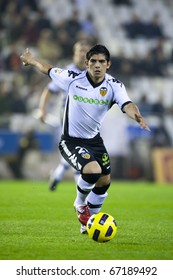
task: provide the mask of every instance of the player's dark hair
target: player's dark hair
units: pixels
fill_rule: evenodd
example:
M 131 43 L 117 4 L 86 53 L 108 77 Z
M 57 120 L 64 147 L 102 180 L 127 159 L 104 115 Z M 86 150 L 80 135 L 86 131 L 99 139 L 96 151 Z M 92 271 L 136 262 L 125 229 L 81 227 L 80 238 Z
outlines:
M 110 61 L 110 54 L 108 50 L 104 45 L 97 44 L 91 48 L 87 53 L 86 55 L 86 59 L 88 60 L 95 54 L 104 54 L 106 58 L 107 61 Z

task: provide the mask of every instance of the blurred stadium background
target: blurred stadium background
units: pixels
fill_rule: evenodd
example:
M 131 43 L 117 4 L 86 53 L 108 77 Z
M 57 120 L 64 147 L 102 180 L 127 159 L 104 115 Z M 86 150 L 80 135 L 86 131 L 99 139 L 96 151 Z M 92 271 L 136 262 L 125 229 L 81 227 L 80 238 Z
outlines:
M 27 46 L 36 54 L 53 64 L 62 67 L 72 61 L 72 46 L 77 40 L 85 38 L 95 43 L 103 44 L 111 51 L 112 61 L 111 74 L 124 82 L 131 98 L 136 102 L 151 128 L 151 133 L 145 132 L 136 125 L 124 115 L 114 106 L 108 114 L 102 128 L 102 134 L 111 157 L 112 163 L 112 178 L 119 180 L 141 180 L 173 183 L 173 62 L 173 2 L 169 0 L 147 0 L 143 1 L 131 0 L 38 0 L 18 0 L 14 1 L 0 0 L 0 178 L 5 179 L 26 179 L 45 180 L 49 178 L 50 171 L 56 167 L 60 158 L 57 145 L 60 134 L 60 116 L 61 100 L 52 99 L 48 107 L 48 113 L 57 118 L 57 122 L 53 126 L 41 123 L 34 118 L 33 112 L 37 109 L 40 96 L 49 78 L 28 67 L 24 69 L 20 61 L 20 55 Z M 71 179 L 73 174 L 69 170 L 65 179 Z

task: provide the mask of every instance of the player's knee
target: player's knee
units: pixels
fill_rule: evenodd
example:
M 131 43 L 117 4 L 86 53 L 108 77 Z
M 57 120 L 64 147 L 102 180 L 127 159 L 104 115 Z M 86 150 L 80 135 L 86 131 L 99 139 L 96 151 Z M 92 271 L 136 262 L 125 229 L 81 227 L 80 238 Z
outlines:
M 83 173 L 85 174 L 82 174 L 82 179 L 88 183 L 91 184 L 95 184 L 97 182 L 101 175 L 101 173 L 89 173 L 91 174 L 87 173 Z

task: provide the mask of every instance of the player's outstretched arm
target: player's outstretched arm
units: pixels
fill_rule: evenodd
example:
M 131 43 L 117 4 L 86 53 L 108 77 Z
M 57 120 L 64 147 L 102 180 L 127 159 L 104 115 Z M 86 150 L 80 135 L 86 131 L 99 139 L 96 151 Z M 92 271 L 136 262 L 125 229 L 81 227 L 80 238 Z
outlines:
M 53 67 L 52 65 L 34 56 L 33 55 L 29 50 L 28 47 L 20 57 L 21 61 L 22 61 L 23 65 L 27 66 L 30 65 L 35 67 L 36 69 L 45 74 L 48 74 L 48 70 Z
M 136 104 L 132 103 L 128 103 L 124 108 L 124 110 L 128 116 L 132 119 L 136 120 L 136 121 L 140 126 L 148 131 L 150 131 L 150 129 L 147 124 L 146 121 L 140 113 L 140 112 Z
M 51 95 L 51 93 L 48 88 L 47 86 L 46 86 L 43 91 L 40 98 L 38 110 L 38 119 L 40 119 L 43 123 L 46 115 L 46 107 Z

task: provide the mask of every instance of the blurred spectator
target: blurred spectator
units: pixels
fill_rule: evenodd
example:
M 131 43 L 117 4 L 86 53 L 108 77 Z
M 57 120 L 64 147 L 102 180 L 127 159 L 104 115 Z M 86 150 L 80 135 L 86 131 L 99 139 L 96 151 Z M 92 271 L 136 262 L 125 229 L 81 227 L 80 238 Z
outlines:
M 6 10 L 6 8 L 9 3 L 9 0 L 8 2 L 5 0 L 1 0 L 0 3 L 0 14 L 3 14 Z M 11 2 L 13 2 L 12 0 Z
M 32 11 L 38 11 L 39 9 L 38 1 L 36 0 L 15 0 L 16 8 L 17 6 L 17 11 L 20 12 L 21 10 L 22 9 L 27 6 L 29 6 Z
M 60 45 L 54 40 L 53 35 L 54 35 L 51 29 L 46 28 L 41 30 L 40 36 L 37 43 L 37 47 L 39 52 L 41 56 L 42 57 L 50 62 L 52 62 L 59 59 L 60 58 L 62 53 Z
M 150 144 L 151 142 L 151 147 L 167 147 L 171 146 L 171 138 L 166 128 L 164 123 L 164 119 L 166 112 L 165 106 L 163 105 L 163 101 L 162 96 L 156 101 L 152 103 L 150 102 L 149 101 L 146 95 L 143 95 L 140 100 L 138 104 L 140 110 L 142 115 L 146 117 L 149 117 L 154 116 L 157 120 L 157 121 L 152 130 L 151 139 Z
M 8 55 L 4 58 L 5 67 L 7 71 L 13 71 L 15 72 L 21 70 L 21 62 L 20 57 L 17 51 L 17 48 L 18 46 L 14 44 L 13 43 L 10 47 Z
M 16 8 L 16 7 L 15 3 L 11 1 L 4 8 L 4 13 L 2 13 L 0 18 L 1 22 L 1 25 L 4 30 L 6 30 L 6 37 L 8 40 L 8 42 L 10 42 L 14 40 L 14 39 L 18 37 L 19 30 L 18 32 L 17 27 L 19 27 L 19 18 L 20 18 L 17 13 Z M 16 32 L 16 33 L 14 32 L 15 30 Z
M 17 152 L 15 156 L 13 157 L 8 157 L 7 160 L 7 164 L 10 169 L 12 172 L 15 178 L 19 179 L 23 179 L 24 178 L 23 171 L 23 162 L 25 157 L 29 151 L 29 150 L 34 149 L 38 149 L 38 144 L 35 138 L 35 135 L 33 130 L 28 130 L 27 132 L 22 135 L 19 141 Z
M 25 23 L 25 27 L 23 31 L 23 37 L 26 43 L 26 44 L 34 46 L 37 44 L 39 38 L 40 32 L 38 24 L 37 26 L 37 21 L 38 19 L 37 14 L 29 14 L 29 15 Z
M 67 19 L 65 23 L 65 29 L 68 34 L 68 36 L 70 40 L 70 45 L 72 45 L 73 47 L 73 45 L 77 40 L 77 36 L 78 32 L 82 31 L 81 30 L 81 26 L 79 17 L 78 12 L 76 9 L 75 11 L 73 11 L 71 18 Z
M 117 5 L 123 5 L 132 6 L 132 1 L 130 0 L 111 0 L 112 4 Z
M 166 112 L 165 105 L 164 107 L 162 95 L 154 102 L 149 101 L 147 94 L 143 94 L 140 99 L 138 103 L 138 104 L 141 114 L 147 117 L 150 116 L 155 116 L 161 119 L 165 116 L 164 115 Z
M 40 31 L 42 31 L 44 29 L 53 29 L 52 23 L 51 22 L 49 18 L 48 18 L 44 9 L 39 9 L 37 15 L 38 19 L 37 21 L 37 25 Z
M 146 36 L 145 35 L 145 24 L 142 20 L 140 16 L 136 14 L 133 14 L 131 20 L 129 22 L 125 22 L 122 26 L 125 30 L 128 38 L 133 38 L 131 39 L 142 37 Z
M 19 88 L 16 83 L 15 80 L 12 82 L 11 93 L 11 113 L 14 114 L 12 113 L 19 114 L 26 114 L 27 112 L 27 108 L 26 103 L 24 99 L 24 98 L 21 97 L 19 90 Z
M 139 108 L 141 113 L 144 117 L 146 117 L 150 116 L 153 112 L 153 108 L 152 104 L 148 101 L 147 95 L 143 94 L 140 99 L 138 103 Z
M 149 51 L 143 59 L 139 59 L 138 64 L 138 68 L 139 72 L 134 72 L 134 74 L 147 75 L 151 77 L 157 76 L 164 77 L 166 74 L 165 62 L 164 64 L 163 61 L 158 61 L 153 57 L 151 52 Z
M 88 36 L 95 37 L 97 36 L 97 33 L 94 22 L 93 17 L 91 14 L 88 14 L 86 19 L 82 20 L 81 23 L 81 27 L 82 31 L 84 31 Z
M 4 81 L 0 81 L 0 116 L 4 116 L 4 115 L 8 116 L 11 112 L 11 103 L 12 97 L 11 92 L 9 86 L 7 82 L 3 80 Z
M 165 50 L 165 44 L 166 42 L 164 38 L 158 38 L 156 42 L 156 45 L 152 48 L 151 48 L 150 52 L 152 56 L 153 60 L 153 64 L 154 62 L 156 66 L 157 65 L 158 68 L 160 68 L 161 75 L 163 76 L 167 75 L 167 67 L 168 65 L 171 61 L 171 54 L 167 54 Z
M 160 20 L 160 16 L 157 12 L 153 17 L 150 22 L 146 23 L 145 30 L 145 37 L 149 39 L 159 38 L 163 38 L 165 37 L 164 34 L 161 24 Z
M 172 141 L 170 135 L 167 130 L 163 122 L 161 122 L 161 124 L 157 127 L 154 128 L 153 131 L 151 139 L 151 147 L 171 147 L 172 143 Z
M 8 20 L 8 24 L 5 22 L 3 22 L 3 26 L 6 31 L 6 36 L 7 40 L 10 44 L 13 43 L 15 44 L 16 40 L 20 39 L 22 35 L 23 30 L 22 32 L 23 21 L 21 15 L 16 13 Z
M 120 52 L 118 56 L 116 56 L 112 57 L 111 62 L 112 60 L 112 65 L 109 71 L 111 73 L 115 75 L 115 73 L 117 73 L 120 80 L 124 80 L 127 85 L 128 85 L 129 81 L 129 77 L 131 77 L 133 75 L 134 71 L 133 67 L 134 67 L 133 63 L 131 59 L 126 57 L 125 56 L 123 52 Z
M 57 44 L 57 46 L 58 44 L 61 50 L 61 59 L 67 58 L 65 59 L 71 59 L 71 57 L 73 53 L 72 48 L 73 50 L 73 45 L 72 41 L 74 41 L 70 39 L 67 31 L 65 26 L 65 22 L 61 22 L 56 28 L 56 32 Z
M 21 97 L 19 92 L 19 88 L 14 80 L 11 85 L 8 81 L 8 83 L 5 81 L 1 81 L 0 84 L 0 113 L 1 117 L 2 115 L 9 116 L 14 113 L 22 113 L 22 114 L 27 112 L 25 100 Z
M 164 102 L 162 94 L 159 99 L 155 101 L 152 105 L 152 111 L 153 115 L 154 115 L 160 118 L 161 119 L 163 119 L 166 112 L 166 107 L 165 109 Z
M 165 38 L 163 30 L 161 25 L 160 18 L 159 14 L 154 14 L 153 18 L 148 22 L 144 22 L 140 16 L 136 14 L 133 14 L 131 19 L 129 22 L 125 22 L 122 26 L 125 30 L 128 37 L 133 39 L 142 37 L 143 38 L 153 39 L 158 38 Z

